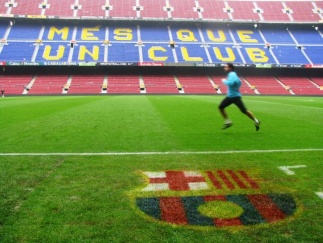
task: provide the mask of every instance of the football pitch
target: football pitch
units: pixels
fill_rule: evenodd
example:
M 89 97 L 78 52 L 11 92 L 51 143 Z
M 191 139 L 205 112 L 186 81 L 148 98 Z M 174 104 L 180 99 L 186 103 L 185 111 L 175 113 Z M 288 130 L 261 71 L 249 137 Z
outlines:
M 243 96 L 245 104 L 261 122 L 261 129 L 256 133 L 253 122 L 232 105 L 226 110 L 234 123 L 232 127 L 222 131 L 223 120 L 217 108 L 223 96 L 192 95 L 174 96 L 161 95 L 121 96 L 70 96 L 10 97 L 0 98 L 0 242 L 255 242 L 322 242 L 323 225 L 323 169 L 323 97 Z

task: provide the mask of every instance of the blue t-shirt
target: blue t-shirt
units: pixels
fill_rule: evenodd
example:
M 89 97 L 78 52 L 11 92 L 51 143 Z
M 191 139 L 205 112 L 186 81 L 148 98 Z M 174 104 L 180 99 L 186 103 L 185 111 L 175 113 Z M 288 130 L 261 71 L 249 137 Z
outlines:
M 241 95 L 239 89 L 241 85 L 241 81 L 239 77 L 237 76 L 236 72 L 232 71 L 230 71 L 227 76 L 226 80 L 223 80 L 223 83 L 228 87 L 227 96 L 231 98 L 234 97 L 240 97 Z

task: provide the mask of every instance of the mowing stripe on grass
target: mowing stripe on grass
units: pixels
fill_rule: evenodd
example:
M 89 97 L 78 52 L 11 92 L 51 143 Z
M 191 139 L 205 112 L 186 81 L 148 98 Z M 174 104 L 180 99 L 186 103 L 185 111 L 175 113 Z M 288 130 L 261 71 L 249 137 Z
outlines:
M 300 105 L 293 104 L 289 104 L 278 102 L 274 102 L 259 100 L 253 100 L 253 101 L 262 103 L 277 104 L 281 105 L 286 106 L 300 107 L 308 109 L 315 109 L 322 110 L 323 108 L 319 107 L 315 107 Z
M 139 155 L 165 155 L 198 154 L 223 154 L 256 153 L 271 153 L 288 152 L 286 153 L 293 152 L 304 152 L 323 151 L 323 148 L 311 148 L 307 149 L 289 149 L 267 150 L 240 150 L 218 151 L 180 151 L 158 152 L 100 152 L 68 153 L 0 153 L 0 156 L 118 156 Z

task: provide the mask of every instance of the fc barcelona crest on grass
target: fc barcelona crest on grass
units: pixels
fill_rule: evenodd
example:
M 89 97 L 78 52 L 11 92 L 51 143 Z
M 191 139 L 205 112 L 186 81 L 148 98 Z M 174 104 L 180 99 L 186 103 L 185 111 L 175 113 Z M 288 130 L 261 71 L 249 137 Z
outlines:
M 261 180 L 253 178 L 245 171 L 241 170 L 236 171 L 230 170 L 216 170 L 212 171 L 170 171 L 148 172 L 140 172 L 146 182 L 145 186 L 129 194 L 132 196 L 134 205 L 143 217 L 150 220 L 166 224 L 201 228 L 246 227 L 254 225 L 261 225 L 282 222 L 296 213 L 297 207 L 295 200 L 290 194 L 279 192 L 272 192 L 266 188 L 262 188 Z

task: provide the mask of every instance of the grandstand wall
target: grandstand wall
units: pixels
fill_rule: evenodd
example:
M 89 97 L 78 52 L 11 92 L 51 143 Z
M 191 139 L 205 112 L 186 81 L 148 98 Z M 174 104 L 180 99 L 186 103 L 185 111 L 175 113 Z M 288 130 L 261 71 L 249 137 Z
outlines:
M 232 62 L 240 66 L 302 67 L 318 67 L 323 66 L 323 60 L 319 52 L 323 47 L 323 40 L 322 25 L 299 25 L 231 23 L 200 23 L 162 22 L 154 23 L 124 21 L 126 22 L 100 21 L 29 21 L 17 19 L 13 22 L 4 20 L 0 21 L 0 34 L 2 38 L 0 44 L 0 62 L 4 65 L 82 65 L 87 66 L 96 65 L 109 66 L 113 65 L 136 66 L 208 66 L 215 67 L 227 62 Z
M 66 94 L 145 93 L 198 93 L 221 94 L 219 80 L 224 76 L 223 65 L 228 62 L 234 63 L 245 84 L 243 92 L 247 94 L 271 94 L 322 95 L 321 86 L 313 81 L 323 76 L 323 59 L 321 54 L 323 49 L 323 23 L 307 23 L 241 22 L 219 21 L 213 22 L 191 20 L 189 13 L 183 22 L 171 19 L 148 22 L 142 19 L 129 16 L 122 20 L 66 18 L 46 19 L 19 17 L 0 17 L 0 60 L 1 72 L 0 85 L 10 91 L 12 95 Z M 241 7 L 237 1 L 232 1 L 230 6 Z M 259 82 L 259 77 L 265 77 L 266 85 Z M 285 77 L 293 77 L 297 82 L 293 82 Z M 299 81 L 307 85 L 298 85 Z

